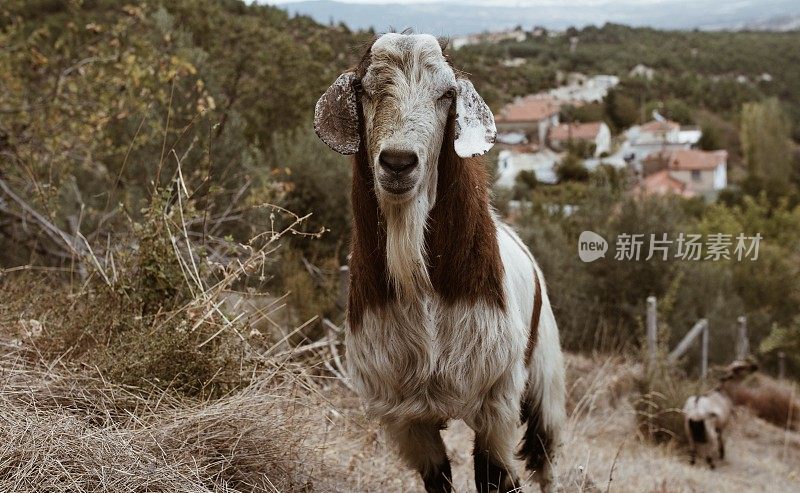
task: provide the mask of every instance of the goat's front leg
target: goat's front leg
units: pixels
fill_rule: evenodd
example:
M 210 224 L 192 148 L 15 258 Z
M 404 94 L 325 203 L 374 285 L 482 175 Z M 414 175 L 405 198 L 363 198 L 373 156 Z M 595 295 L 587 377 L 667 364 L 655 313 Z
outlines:
M 503 402 L 496 402 L 484 406 L 482 415 L 475 423 L 470 423 L 476 433 L 474 449 L 474 468 L 476 489 L 480 493 L 506 493 L 516 491 L 521 484 L 514 471 L 515 430 L 518 426 L 518 420 L 519 408 Z
M 690 427 L 688 419 L 685 419 L 684 422 L 685 435 L 687 439 L 690 452 L 690 465 L 696 465 L 697 450 Z
M 397 445 L 401 458 L 411 467 L 417 470 L 422 477 L 426 493 L 451 493 L 452 477 L 450 463 L 446 453 L 445 446 L 439 431 L 444 427 L 444 423 L 437 422 L 403 421 L 401 422 L 386 423 L 386 431 L 388 436 Z
M 717 429 L 717 432 L 719 444 L 719 458 L 720 460 L 724 460 L 725 456 L 725 450 L 723 438 L 721 429 Z

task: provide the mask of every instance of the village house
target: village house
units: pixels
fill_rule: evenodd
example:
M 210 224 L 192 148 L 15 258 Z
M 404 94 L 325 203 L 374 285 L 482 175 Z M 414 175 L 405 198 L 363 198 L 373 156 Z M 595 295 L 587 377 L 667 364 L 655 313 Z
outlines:
M 632 140 L 634 145 L 649 145 L 678 144 L 680 135 L 680 125 L 676 122 L 668 120 L 654 120 L 641 125 L 635 130 L 636 126 L 632 128 Z
M 638 126 L 632 127 L 625 132 L 626 139 L 623 145 L 622 151 L 635 170 L 640 171 L 645 160 L 653 154 L 692 148 L 698 143 L 702 135 L 701 131 L 695 127 L 683 128 L 676 122 L 660 118 Z
M 545 149 L 535 153 L 525 152 L 519 152 L 507 149 L 500 151 L 498 158 L 497 181 L 496 183 L 498 187 L 510 189 L 514 186 L 516 179 L 520 172 L 525 171 L 529 171 L 534 173 L 538 182 L 549 184 L 556 184 L 558 180 L 555 170 L 556 165 L 564 156 L 549 149 Z
M 592 144 L 594 147 L 593 155 L 596 157 L 609 153 L 611 148 L 611 133 L 609 127 L 603 122 L 591 122 L 589 123 L 577 123 L 561 124 L 551 128 L 548 136 L 548 140 L 551 147 L 556 150 L 565 150 L 570 141 L 575 142 L 583 141 Z
M 668 162 L 668 169 L 672 177 L 687 184 L 691 190 L 699 194 L 707 195 L 723 189 L 727 186 L 727 150 L 707 151 L 684 149 L 672 153 Z
M 504 67 L 519 67 L 527 63 L 527 59 L 518 57 L 511 58 L 505 59 L 501 62 Z
M 527 135 L 529 141 L 543 144 L 550 128 L 559 124 L 559 115 L 561 107 L 561 103 L 552 98 L 530 95 L 518 99 L 502 108 L 495 116 L 499 142 L 504 140 L 503 134 L 517 133 L 521 132 Z
M 620 81 L 619 77 L 612 75 L 597 75 L 589 77 L 582 74 L 571 74 L 568 76 L 569 82 L 565 85 L 549 90 L 548 95 L 562 102 L 579 105 L 584 103 L 601 102 L 607 95 L 609 90 L 618 85 Z
M 705 151 L 690 149 L 681 149 L 672 151 L 657 153 L 647 159 L 644 164 L 645 176 L 638 186 L 644 194 L 670 192 L 685 196 L 697 196 L 712 197 L 727 186 L 727 151 L 723 150 L 711 151 Z
M 673 194 L 688 198 L 694 197 L 695 195 L 686 184 L 672 177 L 668 170 L 661 170 L 647 176 L 640 181 L 633 189 L 634 195 L 664 195 Z

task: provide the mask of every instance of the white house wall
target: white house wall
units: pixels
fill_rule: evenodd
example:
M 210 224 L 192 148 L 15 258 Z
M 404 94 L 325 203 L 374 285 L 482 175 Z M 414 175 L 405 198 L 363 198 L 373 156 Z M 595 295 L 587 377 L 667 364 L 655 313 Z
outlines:
M 538 181 L 542 183 L 553 184 L 558 181 L 555 171 L 555 166 L 561 159 L 563 155 L 546 149 L 536 153 L 518 153 L 508 150 L 502 150 L 498 155 L 498 166 L 497 170 L 498 176 L 496 183 L 497 187 L 509 189 L 513 188 L 517 175 L 522 171 L 530 171 L 534 173 Z
M 606 153 L 610 152 L 611 146 L 611 135 L 609 127 L 603 122 L 600 126 L 598 133 L 595 140 L 595 144 L 596 148 L 594 153 L 595 157 L 599 157 L 602 153 Z
M 727 187 L 727 167 L 726 162 L 721 162 L 716 168 L 714 174 L 714 190 L 718 191 L 723 189 Z

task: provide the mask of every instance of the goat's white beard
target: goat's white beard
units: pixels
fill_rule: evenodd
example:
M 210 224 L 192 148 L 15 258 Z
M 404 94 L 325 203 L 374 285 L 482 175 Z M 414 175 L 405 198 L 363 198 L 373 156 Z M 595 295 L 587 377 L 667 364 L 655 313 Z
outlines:
M 382 208 L 386 219 L 387 233 L 386 250 L 388 275 L 395 287 L 398 297 L 402 300 L 410 300 L 421 293 L 431 290 L 431 283 L 427 267 L 427 257 L 425 247 L 425 235 L 428 214 L 430 209 L 428 193 L 421 193 L 410 202 L 403 204 L 390 204 L 384 203 Z

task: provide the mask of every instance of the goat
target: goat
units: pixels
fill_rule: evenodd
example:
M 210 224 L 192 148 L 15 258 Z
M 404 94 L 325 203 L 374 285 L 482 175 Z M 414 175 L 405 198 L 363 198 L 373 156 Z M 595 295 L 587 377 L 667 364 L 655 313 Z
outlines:
M 704 394 L 689 396 L 683 408 L 685 433 L 690 447 L 691 458 L 689 463 L 695 464 L 698 452 L 705 458 L 710 468 L 715 469 L 714 454 L 722 461 L 725 456 L 724 438 L 722 434 L 729 422 L 733 412 L 733 402 L 731 398 L 731 387 L 740 383 L 746 376 L 758 370 L 758 365 L 750 361 L 735 361 L 727 367 L 716 388 Z
M 355 68 L 341 74 L 319 100 L 315 109 L 315 131 L 324 142 L 341 154 L 354 154 L 352 191 L 353 223 L 350 263 L 351 279 L 345 344 L 348 371 L 371 416 L 378 417 L 406 463 L 420 472 L 426 492 L 451 492 L 451 468 L 440 433 L 450 419 L 462 419 L 475 430 L 474 475 L 478 491 L 512 491 L 520 485 L 513 466 L 514 434 L 521 420 L 527 424 L 519 454 L 546 492 L 552 488 L 552 459 L 566 415 L 563 358 L 556 324 L 539 267 L 517 235 L 498 219 L 490 205 L 487 172 L 480 157 L 492 147 L 496 133 L 492 112 L 469 81 L 451 67 L 438 40 L 431 35 L 387 33 L 375 39 Z

